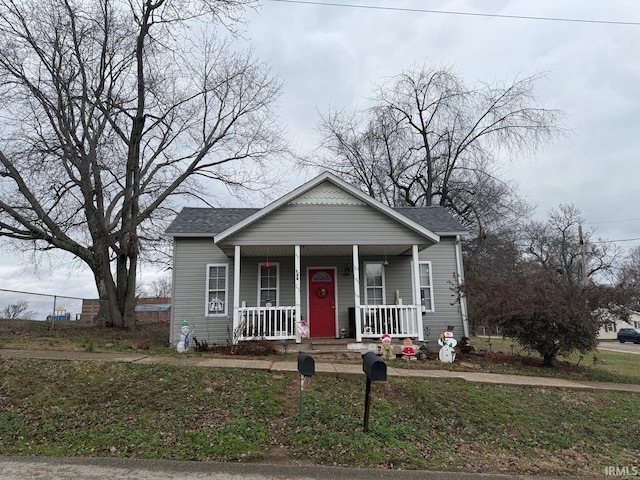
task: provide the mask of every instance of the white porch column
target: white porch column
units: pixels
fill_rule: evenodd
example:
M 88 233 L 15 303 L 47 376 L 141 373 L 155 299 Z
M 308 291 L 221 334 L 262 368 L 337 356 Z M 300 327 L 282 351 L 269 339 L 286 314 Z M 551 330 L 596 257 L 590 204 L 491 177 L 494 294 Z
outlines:
M 299 323 L 301 320 L 301 256 L 300 250 L 301 251 L 300 245 L 295 245 L 294 275 L 295 289 L 295 321 Z M 296 325 L 296 343 L 301 343 L 301 339 L 300 335 L 299 330 Z
M 462 259 L 462 255 L 461 236 L 456 236 L 456 257 L 457 279 L 459 288 L 464 282 L 464 273 Z M 466 297 L 462 291 L 459 291 L 459 297 L 460 307 L 463 323 L 464 336 L 470 337 L 469 333 L 468 316 Z
M 238 310 L 240 305 L 240 264 L 241 266 L 240 257 L 240 246 L 235 244 L 234 259 L 234 277 L 233 286 L 234 290 L 233 297 L 233 325 L 232 336 L 234 335 L 240 325 L 239 312 Z M 236 341 L 233 337 L 231 341 Z
M 418 338 L 419 342 L 424 340 L 423 318 L 422 314 L 420 290 L 419 263 L 419 256 L 418 245 L 414 244 L 412 247 L 413 279 L 412 281 L 414 290 L 414 305 L 417 305 L 416 313 L 417 317 Z
M 353 251 L 352 255 L 353 265 L 352 269 L 354 282 L 354 295 L 355 317 L 356 342 L 362 342 L 362 330 L 360 312 L 360 296 L 359 253 L 358 245 L 353 245 Z

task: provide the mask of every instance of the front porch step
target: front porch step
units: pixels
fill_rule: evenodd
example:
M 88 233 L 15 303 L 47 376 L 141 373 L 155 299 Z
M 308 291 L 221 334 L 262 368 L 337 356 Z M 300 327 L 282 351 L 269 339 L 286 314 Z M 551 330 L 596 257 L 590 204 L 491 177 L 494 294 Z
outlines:
M 356 342 L 355 338 L 333 339 L 329 338 L 325 339 L 320 338 L 316 339 L 303 339 L 301 343 L 296 343 L 295 340 L 289 340 L 278 342 L 280 344 L 279 348 L 282 353 L 296 353 L 303 352 L 310 353 L 312 352 L 320 354 L 325 353 L 343 353 L 358 356 L 369 351 L 377 352 L 381 342 L 364 341 L 360 343 Z

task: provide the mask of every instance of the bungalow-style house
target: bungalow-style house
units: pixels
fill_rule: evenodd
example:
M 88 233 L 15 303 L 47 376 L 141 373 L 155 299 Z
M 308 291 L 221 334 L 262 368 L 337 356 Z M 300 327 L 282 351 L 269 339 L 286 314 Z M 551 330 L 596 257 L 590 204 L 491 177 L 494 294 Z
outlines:
M 617 340 L 617 332 L 622 328 L 640 328 L 640 312 L 630 311 L 630 315 L 628 321 L 624 321 L 617 317 L 613 316 L 606 323 L 602 325 L 599 331 L 598 338 L 600 340 Z
M 442 207 L 390 208 L 330 173 L 325 172 L 263 208 L 183 208 L 165 232 L 173 238 L 173 288 L 170 337 L 172 346 L 179 342 L 183 321 L 196 330 L 193 336 L 210 344 L 222 344 L 250 339 L 287 340 L 351 337 L 357 342 L 378 341 L 385 332 L 395 339 L 412 338 L 421 342 L 429 333 L 432 346 L 447 326 L 453 326 L 456 337 L 469 336 L 464 297 L 459 298 L 455 288 L 463 276 L 460 236 L 466 233 L 460 223 Z

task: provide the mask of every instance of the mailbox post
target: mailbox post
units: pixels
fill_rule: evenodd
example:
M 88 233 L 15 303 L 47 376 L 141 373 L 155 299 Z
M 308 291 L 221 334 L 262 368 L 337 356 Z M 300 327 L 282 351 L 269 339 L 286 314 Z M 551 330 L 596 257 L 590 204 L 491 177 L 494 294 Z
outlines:
M 315 375 L 315 362 L 313 358 L 309 355 L 305 353 L 300 352 L 298 356 L 298 370 L 301 376 L 300 392 L 299 407 L 299 427 L 302 427 L 303 419 L 303 402 L 304 382 L 306 377 Z
M 368 433 L 370 408 L 371 396 L 371 383 L 375 381 L 386 381 L 387 368 L 385 363 L 375 354 L 371 352 L 369 352 L 362 356 L 363 362 L 363 370 L 366 375 L 365 407 L 364 416 L 364 424 L 363 429 L 364 433 Z

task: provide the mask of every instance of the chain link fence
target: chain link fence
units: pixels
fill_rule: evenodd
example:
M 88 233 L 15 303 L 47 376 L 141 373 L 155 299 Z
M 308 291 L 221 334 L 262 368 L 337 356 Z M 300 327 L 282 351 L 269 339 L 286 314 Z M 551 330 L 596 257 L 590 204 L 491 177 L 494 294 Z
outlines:
M 40 321 L 80 321 L 89 322 L 98 311 L 99 302 L 76 297 L 57 295 L 52 295 L 4 289 L 0 289 L 0 319 L 14 319 Z
M 91 322 L 100 309 L 100 299 L 88 299 L 59 295 L 52 295 L 4 289 L 0 289 L 0 319 L 15 320 L 56 321 L 77 321 L 87 323 Z M 135 308 L 137 321 L 149 323 L 168 323 L 170 319 L 171 298 L 167 297 L 159 298 L 139 298 Z

